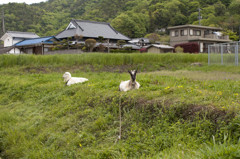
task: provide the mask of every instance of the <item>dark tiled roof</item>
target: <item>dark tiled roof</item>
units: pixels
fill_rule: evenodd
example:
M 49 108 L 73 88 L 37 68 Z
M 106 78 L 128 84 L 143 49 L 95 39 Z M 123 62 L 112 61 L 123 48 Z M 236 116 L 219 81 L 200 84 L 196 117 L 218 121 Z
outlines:
M 76 26 L 76 28 L 75 29 L 71 29 L 65 30 L 59 33 L 56 37 L 62 39 L 60 38 L 74 37 L 74 35 L 81 35 L 84 37 L 95 38 L 99 38 L 97 37 L 101 36 L 108 39 L 126 40 L 130 40 L 130 39 L 117 31 L 113 28 L 111 26 L 109 23 L 101 22 L 97 22 L 81 20 L 73 20 L 70 22 Z

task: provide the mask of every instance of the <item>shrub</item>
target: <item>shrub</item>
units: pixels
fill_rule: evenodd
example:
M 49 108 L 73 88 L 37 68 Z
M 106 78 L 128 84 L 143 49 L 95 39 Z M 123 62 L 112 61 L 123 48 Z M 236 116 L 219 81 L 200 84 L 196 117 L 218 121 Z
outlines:
M 85 46 L 90 49 L 89 50 L 91 53 L 96 44 L 96 40 L 94 39 L 87 39 L 85 42 Z
M 183 53 L 183 48 L 181 46 L 177 46 L 175 49 L 175 52 L 178 53 Z
M 117 46 L 120 47 L 121 47 L 126 44 L 126 41 L 124 40 L 118 40 L 117 42 Z
M 197 43 L 184 43 L 182 44 L 178 44 L 173 47 L 177 48 L 179 46 L 183 48 L 183 52 L 186 53 L 199 53 L 199 44 Z
M 97 51 L 101 52 L 104 52 L 106 50 L 106 46 L 103 45 L 103 44 L 99 44 L 101 45 L 97 46 L 96 50 L 97 48 Z
M 142 48 L 139 50 L 140 52 L 141 53 L 147 52 L 147 49 L 146 48 Z

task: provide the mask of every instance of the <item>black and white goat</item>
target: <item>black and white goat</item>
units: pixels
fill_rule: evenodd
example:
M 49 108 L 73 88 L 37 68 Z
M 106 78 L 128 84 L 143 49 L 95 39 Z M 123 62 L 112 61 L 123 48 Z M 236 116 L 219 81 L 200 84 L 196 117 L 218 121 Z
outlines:
M 71 74 L 68 72 L 66 72 L 63 74 L 64 82 L 66 82 L 66 85 L 69 86 L 73 84 L 80 83 L 82 83 L 89 80 L 85 78 L 75 77 L 71 77 Z
M 126 81 L 122 81 L 120 84 L 119 89 L 121 91 L 128 91 L 134 89 L 139 89 L 140 85 L 136 80 L 136 78 L 137 70 L 130 70 L 132 71 L 128 71 L 131 76 L 131 80 Z

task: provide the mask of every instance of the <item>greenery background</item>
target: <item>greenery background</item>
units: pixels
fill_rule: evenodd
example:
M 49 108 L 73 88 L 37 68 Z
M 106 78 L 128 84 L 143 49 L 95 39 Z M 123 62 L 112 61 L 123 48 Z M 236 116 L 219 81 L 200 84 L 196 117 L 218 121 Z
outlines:
M 170 26 L 186 24 L 198 24 L 198 8 L 202 8 L 202 25 L 221 27 L 225 29 L 227 33 L 231 35 L 231 39 L 238 40 L 238 35 L 240 23 L 239 18 L 240 20 L 240 0 L 49 0 L 49 1 L 31 5 L 12 3 L 1 5 L 0 9 L 4 8 L 5 12 L 6 29 L 10 31 L 28 31 L 35 32 L 41 36 L 55 35 L 64 29 L 69 23 L 71 19 L 80 19 L 98 21 L 110 22 L 114 28 L 131 38 L 144 36 L 149 33 L 156 32 L 161 34 L 161 29 Z

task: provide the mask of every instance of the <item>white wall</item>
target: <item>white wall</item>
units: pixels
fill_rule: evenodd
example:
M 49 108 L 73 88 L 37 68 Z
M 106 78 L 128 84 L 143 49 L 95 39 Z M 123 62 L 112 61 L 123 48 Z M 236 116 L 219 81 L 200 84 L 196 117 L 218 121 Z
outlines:
M 7 37 L 4 41 L 4 47 L 12 46 L 13 41 L 12 37 Z
M 8 53 L 11 54 L 20 54 L 21 53 L 20 49 L 16 48 L 11 49 Z
M 4 41 L 4 47 L 8 47 L 13 45 L 23 40 L 25 39 L 19 39 L 21 38 L 15 39 L 11 38 L 13 37 L 8 36 Z
M 202 54 L 203 50 L 203 46 L 204 48 L 203 42 L 200 42 L 200 51 Z

